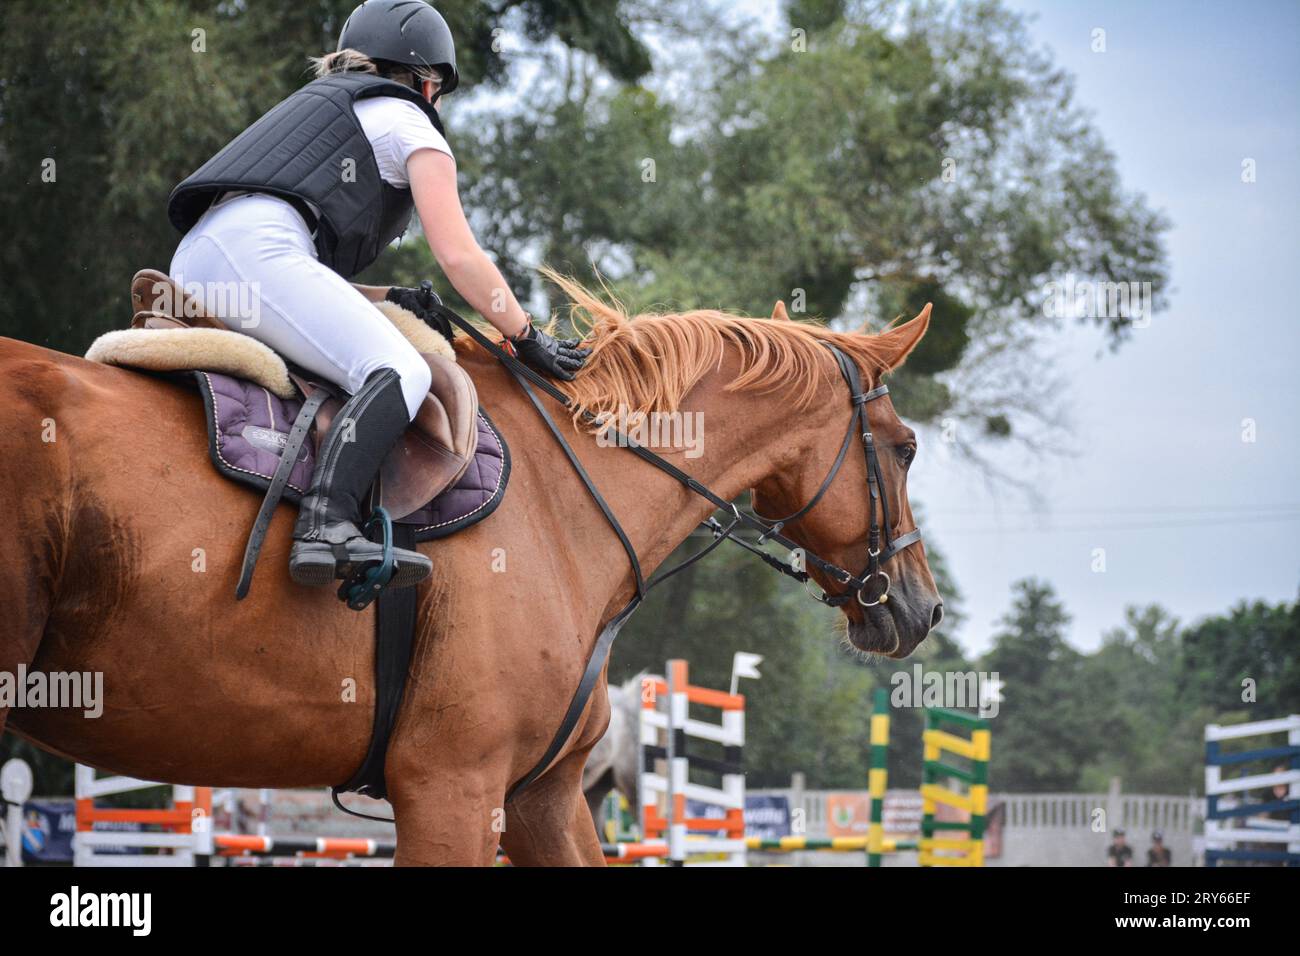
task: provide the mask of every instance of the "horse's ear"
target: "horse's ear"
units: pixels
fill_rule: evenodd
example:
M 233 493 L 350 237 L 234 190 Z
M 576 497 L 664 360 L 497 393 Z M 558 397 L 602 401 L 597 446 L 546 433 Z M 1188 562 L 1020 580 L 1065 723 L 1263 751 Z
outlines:
M 773 308 L 771 319 L 775 320 L 789 321 L 789 316 L 783 301 L 778 299 Z
M 886 348 L 886 368 L 891 371 L 902 365 L 910 353 L 919 343 L 927 331 L 931 315 L 932 303 L 927 303 L 920 313 L 912 319 L 878 334 L 876 338 Z

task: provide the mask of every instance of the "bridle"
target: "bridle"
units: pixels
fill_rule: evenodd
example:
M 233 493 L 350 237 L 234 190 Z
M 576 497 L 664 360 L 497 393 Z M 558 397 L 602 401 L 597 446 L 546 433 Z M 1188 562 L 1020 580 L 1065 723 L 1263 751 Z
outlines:
M 884 384 L 864 392 L 857 364 L 830 342 L 821 342 L 833 354 L 850 393 L 852 414 L 844 440 L 825 479 L 810 500 L 791 515 L 775 520 L 744 512 L 665 459 L 612 427 L 608 432 L 618 443 L 732 517 L 725 525 L 711 516 L 701 526 L 714 535 L 714 541 L 673 567 L 646 580 L 630 540 L 532 386 L 536 386 L 566 408 L 572 408 L 571 400 L 550 382 L 514 357 L 453 311 L 434 300 L 425 308 L 456 326 L 501 362 L 525 392 L 621 543 L 634 573 L 636 594 L 602 629 L 560 728 L 542 760 L 508 792 L 507 801 L 540 775 L 559 753 L 579 719 L 617 633 L 651 588 L 703 558 L 726 540 L 750 551 L 776 570 L 805 584 L 812 580 L 807 567 L 816 569 L 845 590 L 809 595 L 829 606 L 840 607 L 855 598 L 865 609 L 887 604 L 891 578 L 882 566 L 906 548 L 922 540 L 919 528 L 894 537 L 881 466 L 865 407 L 889 392 Z M 858 435 L 863 445 L 870 498 L 870 518 L 866 567 L 857 575 L 810 552 L 782 533 L 785 527 L 810 512 L 830 489 Z M 797 556 L 793 562 L 783 561 L 760 546 L 770 541 Z M 735 533 L 741 525 L 759 532 L 755 545 Z M 582 410 L 579 415 L 589 423 L 602 424 L 595 415 Z M 866 599 L 874 580 L 884 584 L 870 601 Z
M 809 502 L 790 515 L 778 520 L 755 516 L 770 529 L 760 534 L 759 543 L 770 540 L 803 556 L 804 564 L 810 564 L 846 589 L 838 594 L 809 594 L 816 599 L 832 607 L 841 607 L 854 596 L 864 608 L 887 604 L 891 579 L 881 566 L 906 548 L 922 540 L 919 528 L 896 537 L 892 535 L 889 509 L 879 457 L 869 423 L 866 406 L 889 392 L 888 386 L 882 384 L 868 391 L 863 392 L 860 373 L 855 363 L 831 343 L 822 341 L 836 359 L 842 376 L 849 388 L 853 414 L 839 452 L 827 476 Z M 816 506 L 835 480 L 853 441 L 860 434 L 863 446 L 870 499 L 870 518 L 867 565 L 859 576 L 802 549 L 779 533 L 782 528 L 804 516 Z M 872 601 L 863 599 L 873 579 L 883 579 L 883 587 Z M 809 578 L 805 572 L 802 579 L 806 588 Z M 744 547 L 748 542 L 734 539 Z

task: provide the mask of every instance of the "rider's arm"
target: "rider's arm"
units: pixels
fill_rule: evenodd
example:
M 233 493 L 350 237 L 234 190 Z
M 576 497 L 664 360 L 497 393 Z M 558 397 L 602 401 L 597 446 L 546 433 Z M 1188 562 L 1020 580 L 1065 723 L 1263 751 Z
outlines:
M 435 149 L 420 149 L 410 155 L 407 161 L 407 172 L 415 202 L 430 248 L 443 271 L 457 291 L 471 306 L 506 336 L 516 336 L 527 329 L 528 319 L 497 267 L 479 246 L 464 215 L 457 189 L 455 160 L 450 156 Z
M 355 283 L 350 283 L 352 287 L 362 294 L 365 298 L 372 302 L 378 303 L 384 301 L 389 290 L 392 287 L 388 286 L 381 287 L 362 285 Z

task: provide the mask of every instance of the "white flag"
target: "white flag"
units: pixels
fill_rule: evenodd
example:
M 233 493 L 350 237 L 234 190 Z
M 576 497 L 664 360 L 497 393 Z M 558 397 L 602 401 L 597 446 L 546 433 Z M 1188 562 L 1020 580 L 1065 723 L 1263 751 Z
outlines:
M 764 660 L 762 655 L 745 652 L 736 652 L 733 659 L 733 669 L 731 681 L 731 693 L 736 694 L 739 678 L 761 679 L 761 675 L 758 670 L 758 666 Z

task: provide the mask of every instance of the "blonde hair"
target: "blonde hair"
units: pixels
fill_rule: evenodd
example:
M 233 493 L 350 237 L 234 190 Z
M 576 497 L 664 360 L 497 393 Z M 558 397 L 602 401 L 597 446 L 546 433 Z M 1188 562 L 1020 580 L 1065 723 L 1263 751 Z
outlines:
M 402 83 L 401 74 L 405 73 L 422 83 L 427 80 L 436 83 L 435 92 L 441 87 L 443 78 L 437 70 L 431 67 L 415 67 L 402 64 L 380 64 L 367 55 L 350 47 L 322 55 L 321 57 L 309 57 L 316 77 L 321 78 L 329 75 L 348 72 L 358 72 L 384 76 Z

